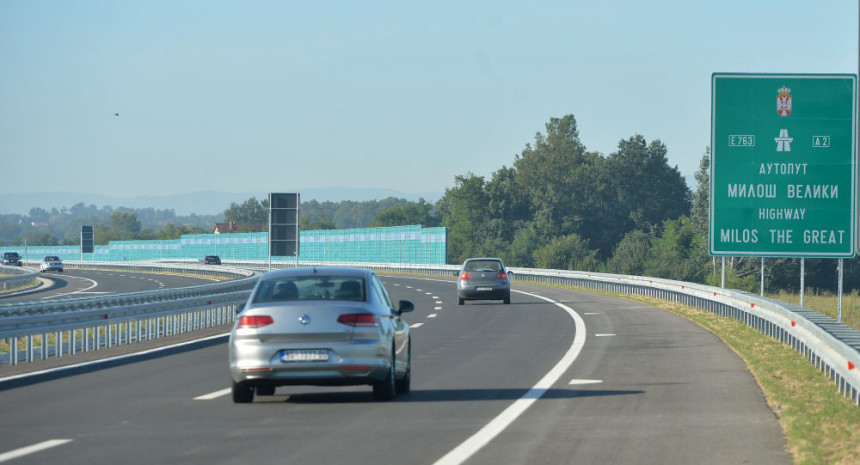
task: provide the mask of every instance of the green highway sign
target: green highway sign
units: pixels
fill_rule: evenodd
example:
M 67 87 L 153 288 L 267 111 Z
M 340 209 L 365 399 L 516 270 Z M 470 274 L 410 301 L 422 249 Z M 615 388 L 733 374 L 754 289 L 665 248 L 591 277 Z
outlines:
M 712 78 L 711 167 L 709 253 L 718 256 L 747 256 L 852 258 L 857 244 L 857 76 L 848 74 L 745 74 L 713 73 Z

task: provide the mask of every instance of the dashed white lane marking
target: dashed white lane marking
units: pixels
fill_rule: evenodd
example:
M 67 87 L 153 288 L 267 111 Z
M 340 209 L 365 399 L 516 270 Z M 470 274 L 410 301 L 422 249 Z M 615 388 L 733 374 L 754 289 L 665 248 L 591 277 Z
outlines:
M 15 450 L 0 454 L 0 462 L 4 462 L 15 459 L 38 452 L 72 442 L 72 439 L 53 439 Z
M 565 310 L 575 322 L 575 331 L 574 338 L 567 352 L 557 364 L 532 388 L 524 395 L 487 424 L 476 433 L 433 464 L 435 465 L 460 465 L 481 449 L 509 426 L 553 385 L 570 367 L 576 359 L 584 346 L 586 338 L 586 329 L 584 321 L 573 309 L 561 303 L 539 295 L 518 291 L 514 291 L 522 294 L 531 296 L 551 303 Z
M 601 333 L 603 334 L 598 333 L 600 334 L 595 334 L 595 337 L 609 337 L 616 336 L 616 334 L 608 333 Z
M 441 304 L 444 303 L 440 300 L 438 300 L 434 303 L 439 304 Z M 438 297 L 433 297 L 436 298 Z
M 199 396 L 194 398 L 194 400 L 210 400 L 230 394 L 232 391 L 231 387 L 224 389 L 207 394 Z
M 574 379 L 569 382 L 570 385 L 577 385 L 596 384 L 603 383 L 603 381 L 601 380 L 576 379 L 575 379 Z
M 442 308 L 441 306 L 438 306 L 434 307 L 434 310 L 441 310 Z
M 584 315 L 598 315 L 601 313 L 591 312 L 589 313 L 584 313 Z
M 410 324 L 410 328 L 417 328 L 423 326 L 424 323 L 413 323 L 415 324 Z
M 437 314 L 433 313 L 434 314 L 430 314 L 426 317 L 429 318 L 436 318 L 437 316 Z

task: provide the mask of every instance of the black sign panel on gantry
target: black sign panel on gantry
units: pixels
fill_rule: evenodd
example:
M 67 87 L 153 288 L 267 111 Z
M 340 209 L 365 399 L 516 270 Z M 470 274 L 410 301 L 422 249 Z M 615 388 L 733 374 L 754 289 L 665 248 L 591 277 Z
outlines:
M 269 217 L 269 243 L 270 257 L 278 256 L 299 257 L 299 210 L 300 198 L 298 193 L 269 193 L 270 212 Z
M 94 231 L 93 226 L 89 225 L 81 225 L 81 253 L 94 253 Z

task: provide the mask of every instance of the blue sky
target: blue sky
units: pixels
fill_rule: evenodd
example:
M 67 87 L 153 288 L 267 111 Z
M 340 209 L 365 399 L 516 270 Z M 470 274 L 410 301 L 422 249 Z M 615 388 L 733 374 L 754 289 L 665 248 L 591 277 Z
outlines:
M 502 166 L 509 166 L 552 116 L 576 115 L 581 139 L 588 149 L 610 155 L 620 140 L 639 134 L 667 145 L 669 162 L 691 181 L 710 135 L 710 77 L 713 72 L 799 73 L 858 73 L 858 3 L 854 1 L 698 1 L 434 2 L 419 5 L 414 2 L 38 1 L 4 0 L 0 2 L 0 148 L 3 177 L 0 193 L 75 192 L 120 196 L 177 194 L 209 190 L 232 192 L 299 192 L 303 189 L 335 187 L 388 188 L 432 197 L 455 185 L 453 177 L 471 172 L 487 178 Z

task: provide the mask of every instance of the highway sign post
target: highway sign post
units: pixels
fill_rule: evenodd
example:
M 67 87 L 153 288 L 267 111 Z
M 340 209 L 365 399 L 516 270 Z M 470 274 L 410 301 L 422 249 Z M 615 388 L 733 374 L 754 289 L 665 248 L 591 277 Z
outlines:
M 713 73 L 712 78 L 711 171 L 709 252 L 716 256 L 852 258 L 857 247 L 857 77 L 849 74 L 741 74 Z
M 300 240 L 300 218 L 299 214 L 300 198 L 299 193 L 269 193 L 269 257 L 271 270 L 271 257 L 276 256 L 296 257 L 298 263 Z
M 81 242 L 80 247 L 81 259 L 83 262 L 83 254 L 90 254 L 94 253 L 94 229 L 92 225 L 81 225 Z

